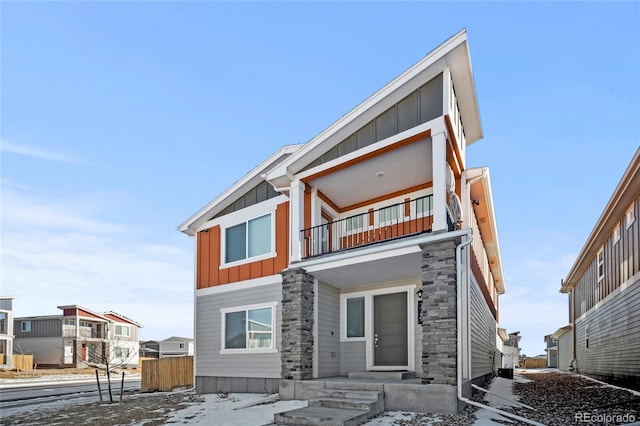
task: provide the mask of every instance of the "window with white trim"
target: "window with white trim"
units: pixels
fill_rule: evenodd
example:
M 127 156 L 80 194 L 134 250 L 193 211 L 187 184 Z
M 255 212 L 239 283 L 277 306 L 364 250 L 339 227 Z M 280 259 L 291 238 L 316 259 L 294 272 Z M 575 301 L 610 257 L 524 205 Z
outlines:
M 378 211 L 379 223 L 382 226 L 397 222 L 399 215 L 400 205 L 394 205 L 382 208 Z
M 358 214 L 360 215 L 353 216 L 346 218 L 344 222 L 346 227 L 346 232 L 352 232 L 361 231 L 364 226 L 364 214 Z
M 432 215 L 432 201 L 433 197 L 429 196 L 425 196 L 415 200 L 416 206 L 416 213 L 418 216 L 425 215 Z
M 600 281 L 604 278 L 605 274 L 604 255 L 604 251 L 602 247 L 598 252 L 597 255 L 597 273 L 598 281 Z
M 272 352 L 276 350 L 275 341 L 275 335 L 274 326 L 275 322 L 276 302 L 273 303 L 221 309 L 222 319 L 222 353 L 226 353 L 261 352 L 261 351 Z
M 117 358 L 124 359 L 128 358 L 130 353 L 130 349 L 125 347 L 116 347 L 114 353 L 115 357 Z
M 272 251 L 272 215 L 270 213 L 230 227 L 225 229 L 225 263 L 229 263 L 267 254 Z
M 179 343 L 179 349 L 184 349 L 185 347 L 185 343 Z
M 346 338 L 365 338 L 365 296 L 359 296 L 357 297 L 350 297 L 345 299 L 345 319 L 346 317 L 345 326 L 346 327 L 345 334 Z
M 120 325 L 116 325 L 115 328 L 115 334 L 116 336 L 120 336 L 129 337 L 130 335 L 130 329 L 128 326 Z
M 30 332 L 31 330 L 31 321 L 22 321 L 21 324 L 21 331 L 24 332 Z
M 621 238 L 620 223 L 618 223 L 615 227 L 613 233 L 613 243 L 616 244 L 620 239 Z
M 626 211 L 625 219 L 626 229 L 630 228 L 635 220 L 635 217 L 634 206 L 633 203 L 627 212 Z

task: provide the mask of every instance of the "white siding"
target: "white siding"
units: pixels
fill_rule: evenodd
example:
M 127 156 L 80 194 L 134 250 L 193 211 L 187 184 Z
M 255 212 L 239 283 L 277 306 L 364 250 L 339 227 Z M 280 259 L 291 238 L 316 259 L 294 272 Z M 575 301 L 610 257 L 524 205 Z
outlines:
M 583 374 L 616 378 L 640 377 L 640 308 L 640 274 L 636 274 L 628 286 L 616 290 L 598 305 L 589 311 L 580 319 L 576 323 L 576 351 L 578 372 Z M 587 336 L 589 340 L 589 347 L 585 348 Z
M 318 349 L 318 377 L 328 377 L 340 375 L 340 305 L 339 290 L 335 288 L 318 282 L 318 323 L 317 327 L 318 333 L 317 339 Z
M 558 340 L 558 368 L 562 371 L 569 371 L 569 367 L 572 359 L 573 359 L 573 334 L 571 330 L 560 336 Z
M 479 287 L 472 277 L 470 285 L 470 305 L 471 327 L 471 379 L 495 372 L 494 371 L 495 359 L 497 355 L 496 341 L 497 325 L 492 313 L 488 307 Z
M 275 283 L 239 290 L 196 297 L 196 325 L 195 330 L 196 354 L 196 376 L 233 377 L 275 378 L 280 378 L 281 368 L 280 348 L 281 344 L 281 304 L 282 292 L 280 283 Z M 276 309 L 276 323 L 274 329 L 276 340 L 277 353 L 230 354 L 220 354 L 222 330 L 220 309 L 254 304 L 274 302 L 278 302 Z

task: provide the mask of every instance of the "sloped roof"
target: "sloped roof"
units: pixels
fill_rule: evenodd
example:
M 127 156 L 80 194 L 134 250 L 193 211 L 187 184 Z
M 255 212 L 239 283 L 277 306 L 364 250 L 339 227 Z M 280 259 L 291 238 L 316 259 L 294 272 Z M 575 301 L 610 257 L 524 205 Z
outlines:
M 238 197 L 264 180 L 262 175 L 294 153 L 303 145 L 288 145 L 281 148 L 276 152 L 245 175 L 226 190 L 184 222 L 178 226 L 178 230 L 189 235 L 195 235 L 199 228 L 213 216 L 223 210 Z
M 109 311 L 104 314 L 109 319 L 117 321 L 124 322 L 134 325 L 140 328 L 144 327 L 143 326 L 137 322 L 123 315 L 117 313 L 113 311 Z
M 316 158 L 342 141 L 342 134 L 353 122 L 366 116 L 366 121 L 376 116 L 377 112 L 371 112 L 376 109 L 386 109 L 387 105 L 385 101 L 401 92 L 411 93 L 406 87 L 418 87 L 420 82 L 425 83 L 448 66 L 456 87 L 456 95 L 464 124 L 467 145 L 472 144 L 483 136 L 467 40 L 466 30 L 463 29 L 427 54 L 424 58 L 372 95 L 308 142 L 300 149 L 271 171 L 267 176 L 267 180 L 277 186 L 284 186 L 287 175 L 296 174 Z
M 624 217 L 628 208 L 635 199 L 640 193 L 640 149 L 639 147 L 614 191 L 576 260 L 569 272 L 566 278 L 562 281 L 561 290 L 562 293 L 569 293 L 575 286 L 588 267 L 596 256 L 598 251 L 604 244 L 611 234 L 617 225 Z

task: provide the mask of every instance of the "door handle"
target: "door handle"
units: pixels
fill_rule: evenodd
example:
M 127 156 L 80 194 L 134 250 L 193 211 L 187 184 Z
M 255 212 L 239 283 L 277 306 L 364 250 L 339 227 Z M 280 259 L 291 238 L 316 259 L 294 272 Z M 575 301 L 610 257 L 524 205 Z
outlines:
M 377 334 L 375 334 L 374 337 L 374 347 L 376 347 L 377 349 L 378 345 L 378 341 L 379 339 Z

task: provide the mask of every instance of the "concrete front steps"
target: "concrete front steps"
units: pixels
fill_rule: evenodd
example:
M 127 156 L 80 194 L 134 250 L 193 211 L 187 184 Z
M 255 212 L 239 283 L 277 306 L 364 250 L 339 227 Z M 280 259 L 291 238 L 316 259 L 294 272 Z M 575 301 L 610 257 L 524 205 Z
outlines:
M 333 426 L 352 426 L 359 425 L 368 419 L 384 411 L 384 399 L 382 391 L 355 389 L 342 389 L 326 388 L 315 391 L 315 396 L 309 399 L 307 407 L 280 413 L 274 414 L 274 424 L 281 425 L 310 425 Z

